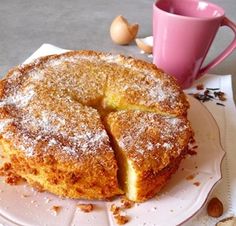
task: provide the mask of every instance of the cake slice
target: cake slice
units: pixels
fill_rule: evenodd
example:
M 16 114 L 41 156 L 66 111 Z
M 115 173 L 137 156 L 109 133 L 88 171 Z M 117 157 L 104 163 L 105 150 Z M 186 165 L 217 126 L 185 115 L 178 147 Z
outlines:
M 180 163 L 186 153 L 189 140 L 192 136 L 192 133 L 190 125 L 186 118 L 181 116 L 177 117 L 164 116 L 155 113 L 138 111 L 120 111 L 116 112 L 112 112 L 107 116 L 106 121 L 109 132 L 113 139 L 113 144 L 115 148 L 119 169 L 118 173 L 121 186 L 128 198 L 136 202 L 141 202 L 154 196 L 167 182 L 173 173 L 177 170 Z

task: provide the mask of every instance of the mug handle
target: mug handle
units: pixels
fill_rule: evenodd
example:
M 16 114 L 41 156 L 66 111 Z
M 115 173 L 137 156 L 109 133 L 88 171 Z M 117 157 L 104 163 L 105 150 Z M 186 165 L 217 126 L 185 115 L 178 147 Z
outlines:
M 236 25 L 226 17 L 225 16 L 221 25 L 222 26 L 227 26 L 231 28 L 235 35 L 234 39 L 233 40 L 225 50 L 212 61 L 207 65 L 200 69 L 199 73 L 197 77 L 198 78 L 205 74 L 208 70 L 214 67 L 221 62 L 229 55 L 231 54 L 236 47 Z

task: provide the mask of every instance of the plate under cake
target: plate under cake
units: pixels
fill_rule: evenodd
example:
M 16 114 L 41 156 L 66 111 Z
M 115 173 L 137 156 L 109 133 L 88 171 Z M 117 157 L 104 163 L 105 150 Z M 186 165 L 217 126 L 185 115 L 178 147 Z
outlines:
M 128 57 L 91 51 L 72 51 L 67 53 L 40 58 L 30 64 L 14 68 L 0 81 L 0 144 L 5 158 L 12 170 L 33 186 L 63 196 L 71 198 L 106 199 L 123 193 L 122 188 L 129 193 L 122 185 L 125 184 L 122 177 L 118 178 L 117 173 L 127 169 L 120 163 L 120 153 L 115 144 L 116 131 L 113 135 L 112 116 L 116 119 L 115 125 L 119 127 L 119 119 L 115 116 L 122 115 L 127 121 L 127 127 L 120 131 L 125 137 L 130 130 L 132 136 L 138 136 L 132 129 L 138 123 L 140 127 L 144 119 L 153 113 L 155 124 L 145 124 L 150 131 L 145 134 L 144 142 L 152 142 L 145 151 L 133 150 L 144 159 L 149 156 L 143 166 L 138 167 L 135 173 L 145 175 L 138 186 L 140 195 L 129 197 L 135 201 L 142 201 L 156 194 L 176 170 L 180 161 L 186 153 L 187 145 L 191 136 L 191 129 L 187 118 L 188 103 L 184 94 L 173 78 L 151 64 Z M 151 191 L 147 192 L 141 189 L 142 183 L 144 188 L 150 179 L 148 172 L 152 169 L 151 164 L 155 164 L 155 182 Z M 165 130 L 166 126 L 172 130 L 169 136 L 164 138 L 158 135 L 159 131 Z M 158 144 L 165 144 L 167 137 L 171 149 L 158 147 Z M 170 121 L 177 121 L 180 120 L 180 124 L 170 126 Z M 132 181 L 133 174 L 126 173 L 130 178 L 126 181 Z M 162 161 L 164 155 L 169 161 Z M 159 180 L 163 181 L 160 186 Z

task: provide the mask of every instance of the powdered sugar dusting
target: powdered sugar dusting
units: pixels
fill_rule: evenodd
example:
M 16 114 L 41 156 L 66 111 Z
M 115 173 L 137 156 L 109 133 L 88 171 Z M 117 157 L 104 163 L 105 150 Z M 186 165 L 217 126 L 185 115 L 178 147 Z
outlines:
M 47 142 L 43 149 L 46 154 L 50 148 L 55 148 L 61 150 L 69 155 L 91 154 L 100 149 L 107 149 L 107 151 L 111 151 L 111 149 L 105 146 L 110 142 L 108 136 L 102 126 L 95 128 L 90 127 L 85 123 L 81 126 L 82 130 L 80 132 L 78 128 L 73 128 L 73 125 L 70 124 L 71 127 L 66 126 L 68 121 L 60 116 L 52 112 L 42 111 L 39 117 L 35 117 L 32 115 L 22 115 L 22 120 L 20 121 L 15 120 L 15 122 L 20 129 L 17 135 L 19 139 L 16 144 L 19 149 L 25 151 L 26 155 L 30 157 L 35 155 L 35 148 L 43 142 Z M 13 121 L 11 120 L 3 120 L 3 122 L 0 122 L 1 132 L 4 138 L 5 133 L 6 134 L 3 130 L 6 124 Z M 29 137 L 27 131 L 31 131 L 31 135 Z M 16 135 L 11 134 L 11 138 Z
M 185 136 L 189 134 L 185 132 L 190 130 L 190 126 L 188 122 L 182 117 L 177 117 L 173 118 L 168 116 L 162 116 L 155 113 L 151 113 L 136 111 L 122 111 L 111 114 L 111 120 L 115 120 L 116 125 L 120 128 L 122 127 L 122 132 L 117 141 L 119 146 L 124 150 L 128 152 L 134 150 L 142 154 L 146 152 L 154 152 L 159 150 L 159 152 L 167 152 L 171 153 L 174 149 L 178 155 L 183 149 L 186 144 L 182 144 L 178 142 L 178 137 Z
M 138 92 L 142 96 L 139 101 L 136 98 L 136 101 L 144 105 L 149 106 L 154 105 L 158 102 L 163 102 L 168 101 L 169 107 L 174 108 L 179 104 L 176 100 L 180 93 L 179 89 L 174 88 L 168 79 L 168 75 L 164 73 L 159 78 L 156 73 L 149 69 L 149 70 L 141 67 L 137 67 L 133 65 L 133 58 L 125 61 L 118 55 L 109 55 L 102 58 L 104 60 L 111 63 L 115 63 L 121 66 L 136 72 L 140 75 L 133 76 L 133 80 L 128 85 L 124 85 L 127 83 L 127 79 L 121 80 L 121 94 L 127 91 L 135 93 L 136 96 Z M 122 83 L 124 80 L 124 84 Z
M 168 143 L 166 142 L 161 146 L 164 148 L 168 150 L 172 149 L 173 147 L 174 149 L 174 145 L 172 143 Z
M 164 80 L 160 78 L 156 78 L 152 76 L 151 76 L 152 77 L 151 79 L 155 82 L 151 83 L 154 84 L 148 89 L 148 87 L 147 86 L 146 90 L 149 90 L 148 93 L 150 104 L 158 102 L 162 102 L 168 100 L 168 102 L 170 102 L 172 106 L 176 107 L 177 103 L 176 103 L 177 101 L 176 100 L 179 94 L 179 92 L 178 91 L 173 89 L 173 87 L 166 85 Z
M 9 92 L 0 100 L 0 108 L 9 107 L 13 109 L 10 113 L 13 119 L 2 119 L 0 122 L 0 132 L 3 138 L 13 140 L 15 140 L 14 144 L 16 148 L 25 151 L 26 155 L 30 157 L 38 154 L 37 147 L 46 154 L 55 149 L 64 153 L 69 156 L 95 154 L 100 150 L 105 151 L 113 151 L 109 145 L 109 138 L 102 124 L 98 111 L 92 108 L 84 106 L 78 103 L 80 94 L 84 98 L 85 102 L 90 100 L 95 97 L 99 99 L 103 92 L 107 74 L 103 74 L 98 71 L 90 76 L 81 65 L 81 60 L 92 61 L 93 57 L 76 55 L 77 56 L 65 57 L 63 56 L 58 59 L 48 60 L 43 67 L 41 64 L 40 69 L 35 68 L 28 71 L 28 74 L 24 74 L 24 82 L 22 83 L 22 74 L 18 69 L 8 77 Z M 10 130 L 5 129 L 9 123 L 12 123 L 17 133 Z M 68 61 L 70 64 L 70 71 L 76 74 L 66 74 L 67 66 Z M 24 72 L 24 66 L 20 66 L 20 70 Z M 41 61 L 35 61 L 36 66 Z M 74 92 L 78 97 L 72 95 Z M 100 65 L 93 64 L 97 67 Z
M 23 91 L 18 91 L 12 95 L 10 96 L 9 96 L 1 101 L 0 102 L 0 107 L 4 106 L 5 105 L 14 105 L 18 107 L 19 108 L 23 108 L 27 106 L 30 100 L 31 100 L 35 93 L 33 88 L 32 86 L 28 86 L 30 87 L 26 87 Z
M 85 106 L 94 106 L 102 101 L 109 77 L 116 76 L 121 74 L 125 68 L 132 79 L 128 81 L 126 86 L 119 82 L 124 92 L 130 93 L 134 91 L 140 93 L 144 96 L 139 101 L 148 106 L 154 103 L 165 101 L 167 98 L 174 108 L 177 93 L 173 92 L 170 87 L 171 94 L 167 89 L 162 79 L 158 77 L 150 71 L 145 69 L 140 69 L 134 66 L 130 58 L 125 63 L 123 57 L 116 55 L 93 55 L 73 54 L 71 55 L 62 55 L 57 58 L 52 57 L 41 64 L 41 60 L 35 60 L 35 66 L 40 65 L 40 67 L 34 67 L 25 72 L 23 66 L 16 70 L 7 77 L 9 89 L 5 96 L 0 101 L 0 108 L 10 107 L 14 110 L 9 111 L 9 117 L 0 121 L 0 133 L 4 138 L 9 139 L 16 140 L 15 144 L 17 148 L 23 149 L 28 156 L 34 156 L 37 152 L 38 147 L 46 153 L 53 149 L 60 150 L 68 155 L 89 154 L 93 154 L 100 150 L 112 151 L 109 145 L 109 138 L 102 124 L 98 111 L 91 107 Z M 150 150 L 161 145 L 167 150 L 172 148 L 170 144 L 158 143 L 154 143 L 150 141 L 146 147 L 136 145 L 137 150 L 142 154 L 144 149 Z M 132 144 L 133 134 L 128 134 L 120 139 L 120 145 L 124 148 Z M 16 127 L 17 133 L 6 129 L 10 122 Z M 137 132 L 137 136 L 145 132 L 146 127 L 139 124 L 140 128 Z M 172 122 L 174 127 L 178 127 L 178 122 Z M 114 63 L 118 65 L 114 71 Z M 132 72 L 139 72 L 133 75 Z M 23 70 L 23 75 L 19 72 Z M 13 118 L 11 122 L 9 118 Z
M 101 124 L 99 127 L 99 122 L 100 121 L 96 122 L 98 119 L 97 115 L 89 114 L 88 112 L 88 116 L 93 116 L 93 119 L 97 125 L 93 128 L 85 122 L 80 123 L 80 119 L 77 119 L 80 126 L 81 130 L 73 123 L 75 122 L 69 123 L 68 118 L 65 118 L 61 115 L 56 114 L 55 112 L 51 112 L 43 110 L 36 118 L 33 114 L 29 115 L 24 115 L 18 125 L 23 128 L 25 128 L 27 124 L 27 129 L 33 134 L 38 134 L 32 137 L 25 136 L 28 133 L 21 133 L 21 140 L 19 143 L 20 148 L 25 151 L 27 156 L 32 156 L 35 154 L 34 151 L 37 145 L 43 141 L 47 143 L 44 147 L 45 154 L 51 148 L 55 148 L 61 150 L 69 155 L 91 154 L 100 149 L 105 148 L 109 151 L 111 151 L 111 149 L 105 146 L 110 142 L 108 136 L 102 126 Z M 81 118 L 84 119 L 83 117 L 87 117 L 82 115 Z
M 160 111 L 166 112 L 170 114 L 176 115 L 177 112 L 182 112 L 186 111 L 186 103 L 182 92 L 170 77 L 162 72 L 158 73 L 158 71 L 150 68 L 135 67 L 131 60 L 130 64 L 125 62 L 123 67 L 123 73 L 117 73 L 108 77 L 108 84 L 107 88 L 109 95 L 114 96 L 114 98 L 122 98 L 122 102 L 124 102 L 126 106 L 130 106 L 132 110 L 132 105 L 140 106 L 152 109 L 156 108 Z M 116 101 L 119 102 L 119 100 Z
M 29 72 L 29 75 L 33 81 L 39 81 L 43 79 L 44 77 L 44 73 L 42 71 L 36 70 L 31 70 L 33 71 Z
M 17 79 L 18 79 L 21 74 L 18 70 L 14 70 L 16 71 L 13 71 L 10 78 L 8 78 L 12 81 L 16 80 Z
M 53 138 L 49 140 L 48 145 L 50 147 L 58 144 L 58 142 L 54 139 L 56 138 Z
M 106 56 L 101 56 L 101 59 L 109 63 L 119 63 L 123 60 L 122 59 L 119 55 L 104 55 Z
M 4 132 L 4 128 L 12 122 L 13 122 L 13 119 L 6 119 L 4 120 L 0 120 L 0 133 Z
M 78 63 L 78 60 L 84 60 L 91 61 L 98 60 L 98 58 L 94 56 L 78 55 L 74 55 L 72 56 L 61 56 L 60 58 L 49 60 L 45 65 L 46 67 L 50 66 L 51 67 L 55 67 L 61 65 L 61 64 L 66 62 L 69 63 L 74 63 L 74 64 Z

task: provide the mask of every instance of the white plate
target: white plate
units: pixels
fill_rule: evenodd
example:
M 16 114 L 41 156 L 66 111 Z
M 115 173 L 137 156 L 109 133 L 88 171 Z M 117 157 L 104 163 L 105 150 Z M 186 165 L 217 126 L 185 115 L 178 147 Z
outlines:
M 130 226 L 140 226 L 138 225 L 152 226 L 156 225 L 161 226 L 177 225 L 182 223 L 192 217 L 203 205 L 206 200 L 209 193 L 213 187 L 221 177 L 221 162 L 225 153 L 222 149 L 220 142 L 219 130 L 215 121 L 212 116 L 204 106 L 192 97 L 189 97 L 190 104 L 189 117 L 195 133 L 195 137 L 198 146 L 197 155 L 189 156 L 183 160 L 178 171 L 172 178 L 169 183 L 158 196 L 144 203 L 138 205 L 125 211 L 130 218 L 130 222 L 125 225 Z M 109 226 L 116 225 L 112 215 L 109 210 L 112 203 L 120 203 L 119 198 L 112 202 L 73 200 L 60 198 L 48 193 L 39 193 L 35 191 L 27 185 L 11 186 L 0 181 L 0 221 L 3 225 L 10 226 L 16 225 L 31 226 L 91 226 Z M 93 203 L 95 206 L 95 210 L 89 213 L 82 213 L 76 206 L 79 202 L 86 203 Z M 54 205 L 62 207 L 60 212 L 56 216 L 51 209 Z M 195 175 L 194 179 L 190 180 L 185 179 L 191 175 Z M 199 186 L 194 185 L 195 182 L 200 182 Z

